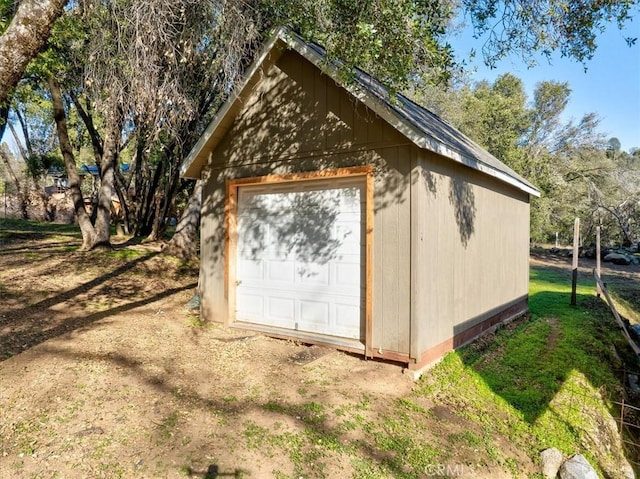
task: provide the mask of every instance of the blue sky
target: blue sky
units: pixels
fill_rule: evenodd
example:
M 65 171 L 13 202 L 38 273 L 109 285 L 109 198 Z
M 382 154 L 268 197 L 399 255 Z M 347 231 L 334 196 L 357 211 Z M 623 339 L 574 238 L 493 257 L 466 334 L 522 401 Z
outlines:
M 473 39 L 471 30 L 467 28 L 455 35 L 450 36 L 449 41 L 453 47 L 459 60 L 468 59 L 469 52 L 474 47 L 478 53 L 470 66 L 478 68 L 471 76 L 473 80 L 494 80 L 503 73 L 510 72 L 523 80 L 528 96 L 532 98 L 535 85 L 540 82 L 548 80 L 568 82 L 572 92 L 564 117 L 565 121 L 572 119 L 579 121 L 585 113 L 594 112 L 600 116 L 600 130 L 610 137 L 617 137 L 620 141 L 623 150 L 627 151 L 633 147 L 640 147 L 640 16 L 626 25 L 622 32 L 612 23 L 597 39 L 598 48 L 592 60 L 588 61 L 586 73 L 582 64 L 554 54 L 550 64 L 544 56 L 539 59 L 539 65 L 530 70 L 516 55 L 503 59 L 493 71 L 484 65 L 480 53 L 483 41 Z M 638 43 L 630 48 L 625 41 L 626 36 L 638 37 Z

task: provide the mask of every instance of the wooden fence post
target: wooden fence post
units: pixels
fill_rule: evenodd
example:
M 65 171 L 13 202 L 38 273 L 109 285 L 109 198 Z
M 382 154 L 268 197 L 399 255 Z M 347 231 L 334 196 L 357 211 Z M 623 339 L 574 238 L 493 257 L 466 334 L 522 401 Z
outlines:
M 579 242 L 580 222 L 579 218 L 575 218 L 574 227 L 573 249 L 572 266 L 572 284 L 571 301 L 571 305 L 575 306 L 577 303 L 576 293 L 577 289 L 578 265 L 579 246 Z

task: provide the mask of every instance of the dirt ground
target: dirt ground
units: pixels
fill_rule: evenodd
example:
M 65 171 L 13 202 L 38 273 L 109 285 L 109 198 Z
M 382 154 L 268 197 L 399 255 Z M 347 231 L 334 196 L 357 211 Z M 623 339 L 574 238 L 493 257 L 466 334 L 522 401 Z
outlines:
M 0 477 L 68 477 L 72 478 L 125 477 L 298 477 L 295 450 L 299 432 L 310 430 L 357 445 L 359 432 L 340 429 L 331 421 L 346 412 L 354 418 L 380 415 L 395 400 L 408 394 L 414 385 L 397 364 L 363 360 L 353 355 L 203 323 L 185 305 L 192 298 L 197 280 L 197 270 L 158 255 L 158 247 L 122 244 L 110 252 L 77 252 L 78 237 L 61 234 L 48 239 L 28 234 L 0 243 Z M 347 454 L 322 459 L 322 470 L 316 477 L 351 477 L 353 470 Z M 443 420 L 460 421 L 453 412 L 433 407 L 433 432 L 437 434 Z M 639 279 L 639 269 L 612 269 L 621 278 Z M 363 444 L 353 453 L 373 459 L 380 453 Z M 503 471 L 485 470 L 483 475 L 464 477 L 506 477 Z M 533 463 L 522 457 L 523 471 L 532 471 Z M 554 258 L 539 257 L 533 260 L 553 266 Z M 265 430 L 270 431 L 270 444 L 263 443 Z M 314 465 L 306 463 L 302 469 L 314 471 Z M 324 413 L 330 408 L 334 413 L 329 420 Z M 315 456 L 307 454 L 301 461 Z
M 48 241 L 27 234 L 0 246 L 0 440 L 0 477 L 275 477 L 272 471 L 292 472 L 288 457 L 269 457 L 244 445 L 247 429 L 274 426 L 282 431 L 295 431 L 310 423 L 305 416 L 315 414 L 310 404 L 330 404 L 334 407 L 380 396 L 395 398 L 407 393 L 413 385 L 397 365 L 363 360 L 350 355 L 234 329 L 199 323 L 199 317 L 184 306 L 193 297 L 198 271 L 158 255 L 156 247 L 118 246 L 112 253 L 70 251 L 78 239 L 61 237 Z M 338 472 L 349 465 L 333 464 L 329 467 Z

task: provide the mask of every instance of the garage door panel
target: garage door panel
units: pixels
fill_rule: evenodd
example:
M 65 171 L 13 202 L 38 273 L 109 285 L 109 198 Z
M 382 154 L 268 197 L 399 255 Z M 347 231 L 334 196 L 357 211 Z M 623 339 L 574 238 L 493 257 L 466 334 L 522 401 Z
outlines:
M 285 322 L 289 328 L 295 323 L 295 314 L 296 302 L 294 298 L 278 297 L 272 296 L 268 298 L 268 306 L 267 308 L 268 318 L 273 320 Z
M 298 328 L 306 331 L 321 332 L 325 332 L 330 323 L 329 315 L 330 307 L 329 303 L 321 301 L 299 300 L 300 312 L 298 324 Z
M 297 291 L 285 292 L 274 290 L 264 290 L 257 288 L 246 288 L 256 294 L 240 294 L 237 300 L 252 302 L 238 311 L 236 320 L 316 333 L 327 334 L 344 337 L 359 339 L 361 334 L 360 319 L 360 300 L 347 296 L 338 299 L 332 295 L 319 295 L 313 291 Z
M 298 262 L 296 269 L 296 281 L 294 282 L 304 285 L 320 285 L 328 287 L 330 284 L 329 264 L 307 263 Z
M 238 224 L 238 233 L 243 239 L 238 249 L 238 257 L 245 259 L 255 259 L 259 257 L 260 252 L 268 242 L 268 225 L 257 221 L 257 217 L 251 216 L 239 217 Z
M 360 289 L 361 268 L 359 263 L 355 262 L 344 262 L 334 264 L 333 268 L 335 272 L 335 277 L 334 284 L 338 287 L 343 287 L 356 289 Z
M 244 305 L 241 311 L 240 316 L 238 319 L 242 321 L 261 323 L 264 317 L 264 299 L 262 294 L 252 294 L 247 291 L 242 291 L 237 294 L 237 301 L 242 303 Z
M 336 240 L 340 241 L 341 245 L 346 246 L 352 246 L 359 247 L 361 234 L 360 235 L 361 225 L 350 218 L 340 218 L 335 225 L 335 233 L 334 233 Z
M 270 282 L 276 282 L 293 283 L 295 280 L 295 262 L 292 260 L 270 260 L 268 263 L 268 273 L 267 280 Z
M 360 337 L 360 328 L 355 326 L 354 318 L 359 317 L 360 311 L 359 305 L 347 304 L 335 304 L 335 328 L 339 336 L 347 337 L 357 339 Z
M 236 320 L 356 339 L 361 339 L 363 325 L 364 230 L 365 194 L 365 179 L 353 178 L 294 182 L 282 185 L 239 186 L 238 193 L 237 222 L 238 226 L 236 281 Z
M 262 281 L 264 277 L 264 261 L 260 260 L 250 259 L 242 259 L 242 258 L 238 260 L 238 271 L 237 275 L 245 280 L 255 280 Z

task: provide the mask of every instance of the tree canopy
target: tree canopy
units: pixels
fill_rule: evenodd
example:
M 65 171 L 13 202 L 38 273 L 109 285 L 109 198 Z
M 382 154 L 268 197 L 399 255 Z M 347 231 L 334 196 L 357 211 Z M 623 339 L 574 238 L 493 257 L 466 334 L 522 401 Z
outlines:
M 620 151 L 620 141 L 616 138 L 607 139 L 598 129 L 598 117 L 590 112 L 577 122 L 562 120 L 562 114 L 570 98 L 571 90 L 567 83 L 548 81 L 538 83 L 530 100 L 525 94 L 521 80 L 510 74 L 504 74 L 491 83 L 484 81 L 473 84 L 466 84 L 443 95 L 433 94 L 431 89 L 421 93 L 430 98 L 431 106 L 450 122 L 539 188 L 542 193 L 542 197 L 531 199 L 531 236 L 534 241 L 547 242 L 559 231 L 568 242 L 572 235 L 573 221 L 576 216 L 582 217 L 588 235 L 599 225 L 603 226 L 603 238 L 613 243 L 629 244 L 640 237 L 640 162 L 633 154 Z
M 630 161 L 612 139 L 607 146 L 596 136 L 597 118 L 588 115 L 577 124 L 563 124 L 560 118 L 570 95 L 570 85 L 546 81 L 537 88 L 531 101 L 526 96 L 520 79 L 512 75 L 447 91 L 431 87 L 445 85 L 460 67 L 444 37 L 454 17 L 462 13 L 469 17 L 478 36 L 489 35 L 482 52 L 489 64 L 512 52 L 531 60 L 535 54 L 555 51 L 585 63 L 596 49 L 596 37 L 607 21 L 625 25 L 639 1 L 578 2 L 506 0 L 466 1 L 398 0 L 319 0 L 300 2 L 285 0 L 137 0 L 95 1 L 23 0 L 18 3 L 0 0 L 0 137 L 6 123 L 18 128 L 33 179 L 62 156 L 70 180 L 82 162 L 96 164 L 99 180 L 92 191 L 81 190 L 79 181 L 70 181 L 87 249 L 108 242 L 112 212 L 130 233 L 154 239 L 161 237 L 169 219 L 181 211 L 196 212 L 185 205 L 195 186 L 178 178 L 178 167 L 218 107 L 232 89 L 257 51 L 276 26 L 284 25 L 327 48 L 328 59 L 339 63 L 346 78 L 358 64 L 396 91 L 412 90 L 426 103 L 538 186 L 551 198 L 570 183 L 586 187 L 601 212 L 611 205 L 608 182 L 597 182 L 594 174 L 577 175 L 589 161 L 603 165 L 594 171 L 611 171 L 618 161 Z M 542 199 L 534 204 L 533 227 L 537 238 L 546 235 L 558 216 L 553 200 Z M 190 233 L 197 221 L 187 221 Z
M 487 65 L 494 65 L 500 59 L 512 53 L 517 54 L 530 65 L 535 65 L 535 54 L 539 53 L 548 56 L 556 50 L 564 57 L 569 57 L 583 63 L 591 59 L 597 48 L 597 35 L 606 29 L 606 23 L 615 22 L 620 29 L 630 20 L 635 8 L 638 4 L 637 0 L 571 1 L 543 0 L 463 0 L 462 4 L 473 25 L 476 38 L 487 38 L 481 49 Z M 628 37 L 626 42 L 633 45 L 638 38 Z

